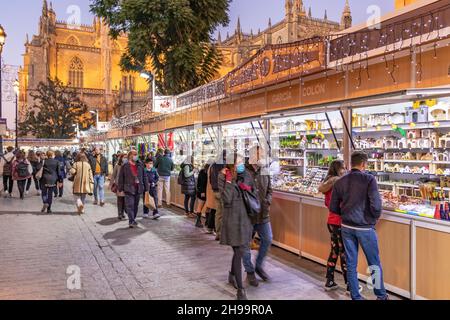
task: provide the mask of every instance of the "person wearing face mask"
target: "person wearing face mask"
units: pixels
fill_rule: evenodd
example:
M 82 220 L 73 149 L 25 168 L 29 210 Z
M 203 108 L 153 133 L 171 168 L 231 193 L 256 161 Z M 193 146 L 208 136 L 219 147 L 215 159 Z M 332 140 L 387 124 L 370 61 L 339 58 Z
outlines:
M 341 268 L 346 285 L 347 283 L 347 270 L 345 252 L 341 232 L 341 217 L 331 211 L 329 211 L 327 226 L 331 236 L 331 249 L 327 264 L 327 271 L 325 289 L 327 291 L 336 290 L 338 287 L 334 280 L 334 275 L 338 257 L 340 258 Z M 323 183 L 319 186 L 318 190 L 325 195 L 325 204 L 327 208 L 329 208 L 332 195 L 332 190 L 334 185 L 345 173 L 345 166 L 343 160 L 336 160 L 331 163 L 328 174 Z
M 108 163 L 107 159 L 103 156 L 102 151 L 99 147 L 96 147 L 92 156 L 90 159 L 90 163 L 94 177 L 94 199 L 95 197 L 94 205 L 98 205 L 100 202 L 100 206 L 105 206 L 105 194 L 104 192 L 105 178 L 108 174 Z
M 138 226 L 136 220 L 140 199 L 144 192 L 148 191 L 148 184 L 147 177 L 144 172 L 144 169 L 140 161 L 136 150 L 131 150 L 128 155 L 128 162 L 121 167 L 117 187 L 119 192 L 123 192 L 125 195 L 125 210 L 129 219 L 129 227 L 134 228 Z
M 242 259 L 245 251 L 245 247 L 251 241 L 252 231 L 253 227 L 244 202 L 242 194 L 242 190 L 247 190 L 252 188 L 245 184 L 245 167 L 243 157 L 237 156 L 235 161 L 235 165 L 227 165 L 225 169 L 218 175 L 218 182 L 224 185 L 221 192 L 221 198 L 223 202 L 222 229 L 220 240 L 221 245 L 231 246 L 233 250 L 233 255 L 231 269 L 229 273 L 228 282 L 237 289 L 237 300 L 247 300 L 247 296 L 244 287 L 242 277 Z
M 249 163 L 244 169 L 243 175 L 246 184 L 251 186 L 253 191 L 258 195 L 261 205 L 261 210 L 256 216 L 252 218 L 252 222 L 254 230 L 259 236 L 260 240 L 260 244 L 255 264 L 253 266 L 251 252 L 250 241 L 246 246 L 243 260 L 248 283 L 253 286 L 258 286 L 259 282 L 255 275 L 257 275 L 264 281 L 269 281 L 270 277 L 265 271 L 263 267 L 264 262 L 272 243 L 273 236 L 270 219 L 270 207 L 272 200 L 272 191 L 271 180 L 268 168 L 265 162 L 265 155 L 262 148 L 258 146 L 251 148 Z

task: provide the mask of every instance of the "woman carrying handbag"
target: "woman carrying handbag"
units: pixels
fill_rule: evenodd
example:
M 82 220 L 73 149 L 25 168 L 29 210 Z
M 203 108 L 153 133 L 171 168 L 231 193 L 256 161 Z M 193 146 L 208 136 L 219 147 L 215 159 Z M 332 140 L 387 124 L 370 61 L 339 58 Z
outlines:
M 233 256 L 228 279 L 229 283 L 237 289 L 237 300 L 247 300 L 246 292 L 243 285 L 242 266 L 243 255 L 245 251 L 245 247 L 251 240 L 253 227 L 251 221 L 244 199 L 244 190 L 248 190 L 249 187 L 243 183 L 243 175 L 245 171 L 244 158 L 238 155 L 234 165 L 228 165 L 224 171 L 226 173 L 220 173 L 218 177 L 220 183 L 224 183 L 225 187 L 221 193 L 221 197 L 223 201 L 224 208 L 223 212 L 222 229 L 220 240 L 220 244 L 232 247 L 233 251 Z

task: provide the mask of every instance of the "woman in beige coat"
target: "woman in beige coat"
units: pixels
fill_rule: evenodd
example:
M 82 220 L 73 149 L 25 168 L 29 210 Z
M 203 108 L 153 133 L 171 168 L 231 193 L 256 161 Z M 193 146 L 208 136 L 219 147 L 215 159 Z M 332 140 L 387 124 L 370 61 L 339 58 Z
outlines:
M 76 198 L 77 204 L 78 213 L 83 215 L 84 211 L 85 202 L 87 194 L 91 195 L 93 194 L 94 186 L 94 182 L 92 170 L 88 159 L 85 153 L 79 153 L 77 156 L 74 164 L 69 173 L 74 177 L 73 184 L 73 193 Z
M 205 231 L 206 233 L 211 234 L 214 232 L 215 228 L 215 216 L 217 208 L 217 203 L 215 195 L 213 190 L 212 187 L 210 179 L 211 173 L 211 166 L 208 170 L 207 175 L 207 180 L 206 199 L 206 203 L 204 207 L 204 210 L 206 210 L 206 214 Z

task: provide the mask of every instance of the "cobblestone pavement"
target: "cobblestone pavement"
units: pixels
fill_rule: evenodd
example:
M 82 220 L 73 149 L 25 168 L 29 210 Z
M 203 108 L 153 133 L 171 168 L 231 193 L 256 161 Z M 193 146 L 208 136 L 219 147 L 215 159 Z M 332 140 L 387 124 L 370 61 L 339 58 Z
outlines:
M 128 229 L 127 221 L 119 222 L 116 217 L 115 196 L 108 194 L 106 207 L 94 206 L 90 198 L 84 216 L 78 216 L 75 212 L 74 200 L 69 187 L 65 187 L 66 196 L 55 201 L 52 214 L 40 214 L 41 202 L 34 190 L 22 201 L 16 198 L 0 198 L 0 299 L 184 299 L 194 300 L 221 299 L 230 300 L 235 298 L 235 289 L 226 284 L 232 253 L 231 249 L 220 245 L 209 235 L 194 227 L 194 221 L 172 211 L 162 209 L 163 217 L 158 221 L 139 219 L 140 229 Z M 342 289 L 328 294 L 322 289 L 324 268 L 273 247 L 266 266 L 268 272 L 274 278 L 271 282 L 263 283 L 257 288 L 248 288 L 249 299 L 347 299 Z M 67 281 L 71 274 L 66 273 L 69 266 L 80 267 L 81 290 L 68 290 Z

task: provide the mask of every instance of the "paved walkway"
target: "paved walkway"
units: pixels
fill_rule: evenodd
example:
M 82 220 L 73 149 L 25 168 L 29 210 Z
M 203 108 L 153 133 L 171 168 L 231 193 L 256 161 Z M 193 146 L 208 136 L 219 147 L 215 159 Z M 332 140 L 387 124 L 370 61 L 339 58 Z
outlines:
M 172 211 L 162 210 L 164 216 L 158 221 L 139 219 L 140 229 L 129 229 L 126 221 L 120 223 L 116 218 L 115 197 L 108 193 L 106 207 L 93 206 L 90 198 L 86 210 L 86 214 L 80 217 L 75 213 L 74 200 L 67 186 L 66 196 L 55 201 L 52 214 L 42 214 L 40 198 L 33 192 L 22 201 L 17 198 L 0 200 L 0 299 L 192 299 L 196 300 L 217 299 L 234 300 L 235 290 L 226 283 L 232 253 L 231 249 L 220 245 L 209 235 L 194 227 L 194 221 Z M 273 280 L 269 283 L 261 283 L 258 288 L 248 288 L 249 299 L 348 299 L 342 290 L 326 294 L 322 288 L 325 268 L 279 249 L 273 248 L 266 267 Z M 80 271 L 81 289 L 72 291 L 67 288 L 67 280 L 73 273 L 67 273 L 68 266 L 78 266 Z

